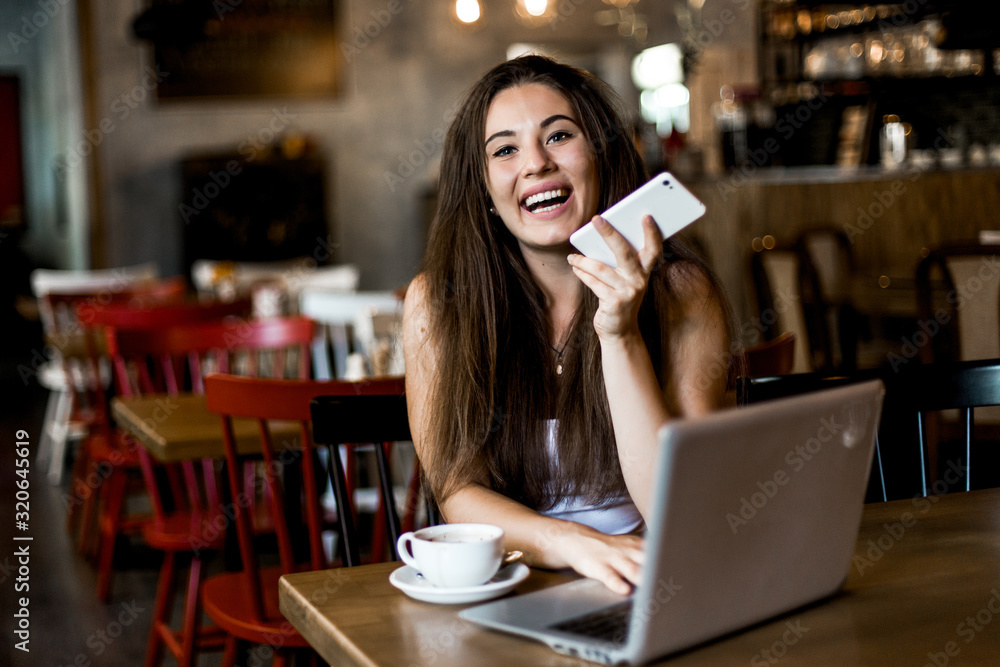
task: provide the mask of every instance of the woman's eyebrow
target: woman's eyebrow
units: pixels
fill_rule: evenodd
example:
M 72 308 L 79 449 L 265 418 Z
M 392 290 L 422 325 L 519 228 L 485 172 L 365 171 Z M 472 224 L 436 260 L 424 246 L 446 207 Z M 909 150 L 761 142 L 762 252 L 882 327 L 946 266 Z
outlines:
M 545 128 L 558 121 L 563 120 L 568 121 L 578 126 L 578 123 L 572 118 L 562 114 L 555 114 L 543 120 L 540 124 L 540 128 Z M 485 144 L 487 145 L 496 138 L 503 137 L 510 137 L 515 136 L 514 130 L 502 130 L 491 135 L 486 139 Z
M 488 137 L 485 143 L 487 146 L 490 142 L 499 137 L 511 137 L 516 135 L 512 130 L 503 130 L 498 132 L 497 132 Z
M 574 119 L 562 114 L 556 114 L 545 119 L 540 125 L 543 129 L 554 123 L 560 120 L 568 121 L 576 125 L 579 125 Z

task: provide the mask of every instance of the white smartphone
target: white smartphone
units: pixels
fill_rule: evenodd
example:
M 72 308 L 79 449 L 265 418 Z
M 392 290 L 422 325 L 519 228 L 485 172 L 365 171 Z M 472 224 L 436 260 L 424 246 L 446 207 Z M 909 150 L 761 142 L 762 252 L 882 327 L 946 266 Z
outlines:
M 644 244 L 642 220 L 646 214 L 652 215 L 665 240 L 705 214 L 706 207 L 669 172 L 663 172 L 600 214 L 627 239 L 634 247 L 641 250 Z M 614 254 L 596 229 L 589 222 L 571 235 L 570 242 L 583 254 L 613 267 L 617 266 Z

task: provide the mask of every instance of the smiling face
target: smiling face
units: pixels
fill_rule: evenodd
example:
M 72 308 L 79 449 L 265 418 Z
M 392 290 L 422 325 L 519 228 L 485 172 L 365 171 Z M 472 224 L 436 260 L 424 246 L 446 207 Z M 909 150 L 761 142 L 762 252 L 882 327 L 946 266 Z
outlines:
M 544 84 L 532 83 L 503 90 L 493 99 L 486 118 L 485 141 L 488 189 L 494 205 L 505 225 L 524 248 L 542 249 L 566 246 L 570 235 L 598 212 L 599 184 L 593 150 L 581 127 L 570 103 L 562 94 Z

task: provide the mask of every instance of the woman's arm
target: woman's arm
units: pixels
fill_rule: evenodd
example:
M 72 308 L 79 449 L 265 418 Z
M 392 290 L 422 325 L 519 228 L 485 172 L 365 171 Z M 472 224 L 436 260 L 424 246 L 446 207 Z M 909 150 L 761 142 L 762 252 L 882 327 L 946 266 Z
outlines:
M 664 356 L 666 387 L 660 387 L 647 349 L 639 331 L 638 312 L 662 244 L 662 237 L 650 216 L 643 220 L 645 237 L 643 251 L 637 251 L 610 225 L 598 217 L 594 224 L 615 252 L 618 265 L 616 269 L 580 255 L 570 255 L 569 261 L 576 274 L 599 298 L 599 306 L 593 322 L 601 344 L 603 371 L 621 467 L 629 494 L 644 518 L 649 519 L 658 429 L 672 417 L 702 414 L 717 408 L 724 394 L 727 373 L 708 374 L 720 364 L 720 351 L 728 354 L 729 342 L 721 302 L 707 276 L 692 266 L 679 263 L 669 268 L 677 305 L 669 315 L 670 345 Z
M 438 505 L 448 522 L 480 522 L 498 525 L 505 529 L 505 548 L 521 550 L 528 565 L 550 568 L 572 568 L 583 575 L 601 581 L 611 589 L 624 594 L 638 581 L 643 555 L 643 539 L 632 535 L 609 536 L 577 523 L 547 517 L 490 489 L 480 480 L 473 480 L 455 490 Z M 414 445 L 422 466 L 430 470 L 437 464 L 430 429 L 432 389 L 436 380 L 435 347 L 427 302 L 428 295 L 425 277 L 421 275 L 416 278 L 407 290 L 403 322 L 403 345 L 406 363 L 406 388 L 409 417 Z

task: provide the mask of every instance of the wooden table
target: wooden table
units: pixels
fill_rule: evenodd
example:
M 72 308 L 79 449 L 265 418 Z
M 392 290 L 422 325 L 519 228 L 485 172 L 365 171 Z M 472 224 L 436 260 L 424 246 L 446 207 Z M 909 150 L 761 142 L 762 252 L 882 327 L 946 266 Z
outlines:
M 671 665 L 847 665 L 955 665 L 996 664 L 1000 656 L 1000 489 L 866 505 L 854 560 L 844 590 L 824 603 L 808 607 L 664 660 Z M 399 563 L 382 564 L 288 575 L 280 580 L 280 610 L 326 660 L 336 665 L 557 665 L 590 664 L 559 655 L 539 643 L 480 628 L 457 617 L 461 605 L 434 605 L 411 600 L 388 583 L 389 574 Z M 521 594 L 568 580 L 571 575 L 535 570 L 515 591 Z
M 114 398 L 111 404 L 112 415 L 120 427 L 131 433 L 159 460 L 169 462 L 201 458 L 221 458 L 225 456 L 220 415 L 208 411 L 204 395 L 182 394 L 176 396 L 156 395 L 130 399 Z M 255 420 L 233 419 L 233 427 L 238 449 L 245 454 L 259 451 L 259 430 Z M 291 423 L 270 422 L 276 443 L 297 446 L 299 425 Z

